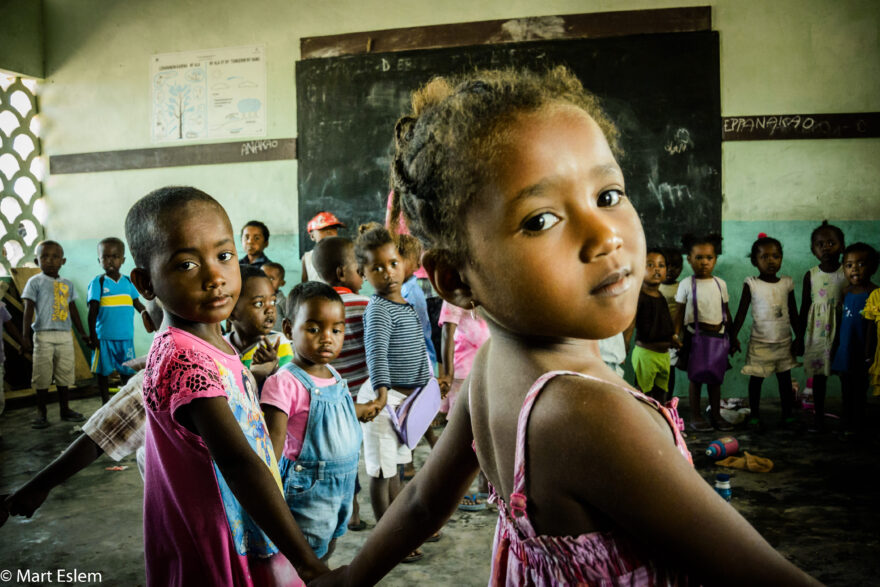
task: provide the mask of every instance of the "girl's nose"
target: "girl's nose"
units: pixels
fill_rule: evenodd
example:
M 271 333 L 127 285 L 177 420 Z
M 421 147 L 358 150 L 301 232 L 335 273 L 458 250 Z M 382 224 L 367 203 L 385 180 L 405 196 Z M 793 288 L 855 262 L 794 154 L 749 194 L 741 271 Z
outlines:
M 204 269 L 204 283 L 206 288 L 211 289 L 215 289 L 223 286 L 227 282 L 219 264 L 207 262 L 203 265 Z
M 581 235 L 582 241 L 580 257 L 583 262 L 588 263 L 609 254 L 622 247 L 624 238 L 619 234 L 616 226 L 611 220 L 608 213 L 602 210 L 590 209 L 574 215 L 574 221 Z

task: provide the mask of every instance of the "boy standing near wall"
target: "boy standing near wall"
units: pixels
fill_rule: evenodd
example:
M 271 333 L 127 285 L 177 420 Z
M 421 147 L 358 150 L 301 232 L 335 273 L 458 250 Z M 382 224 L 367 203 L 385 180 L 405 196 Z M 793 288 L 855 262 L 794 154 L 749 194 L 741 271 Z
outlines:
M 32 423 L 32 428 L 41 429 L 49 427 L 47 416 L 48 390 L 54 377 L 58 392 L 61 420 L 80 422 L 85 420 L 81 414 L 69 408 L 69 387 L 74 383 L 75 371 L 75 362 L 71 323 L 85 341 L 86 336 L 74 303 L 76 295 L 71 281 L 59 277 L 60 267 L 65 264 L 64 251 L 60 244 L 54 241 L 46 240 L 37 245 L 35 262 L 42 271 L 28 280 L 21 295 L 24 303 L 22 338 L 23 353 L 33 352 L 33 364 L 32 383 L 37 395 L 37 416 Z
M 91 346 L 93 350 L 91 371 L 96 374 L 102 401 L 105 405 L 109 400 L 109 375 L 116 371 L 124 384 L 135 372 L 123 363 L 135 358 L 133 336 L 133 311 L 144 312 L 144 307 L 138 299 L 138 293 L 128 277 L 120 274 L 120 268 L 124 262 L 125 246 L 119 238 L 108 237 L 98 243 L 99 262 L 106 273 L 95 277 L 88 285 L 87 299 L 89 309 L 88 320 Z

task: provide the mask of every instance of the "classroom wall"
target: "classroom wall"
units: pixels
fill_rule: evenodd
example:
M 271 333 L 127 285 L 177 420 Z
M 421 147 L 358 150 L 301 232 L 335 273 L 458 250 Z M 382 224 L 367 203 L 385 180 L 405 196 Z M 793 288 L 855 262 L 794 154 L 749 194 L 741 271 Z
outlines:
M 44 76 L 43 59 L 43 39 L 42 0 L 0 0 L 0 26 L 2 30 L 0 37 L 0 69 L 13 74 L 40 78 Z
M 145 0 L 133 3 L 120 0 L 44 0 L 46 69 L 40 95 L 46 155 L 150 147 L 149 57 L 157 53 L 265 43 L 268 63 L 268 138 L 294 137 L 296 133 L 294 69 L 301 37 L 380 29 L 517 17 L 708 4 L 704 1 L 591 0 L 489 1 L 383 0 L 259 0 L 243 4 L 229 0 Z M 880 111 L 880 4 L 873 0 L 720 0 L 712 3 L 714 29 L 720 32 L 722 115 Z M 880 139 L 738 142 L 723 144 L 723 215 L 724 251 L 717 273 L 729 282 L 734 312 L 743 278 L 753 271 L 745 256 L 758 231 L 778 236 L 786 248 L 784 270 L 799 280 L 814 261 L 809 253 L 809 230 L 824 217 L 841 224 L 849 239 L 862 238 L 880 246 Z M 252 218 L 266 219 L 273 232 L 268 255 L 288 267 L 290 283 L 298 281 L 299 263 L 295 160 L 48 176 L 44 189 L 50 207 L 47 234 L 65 244 L 68 262 L 63 271 L 83 293 L 88 279 L 99 272 L 94 243 L 108 234 L 122 235 L 124 215 L 132 202 L 152 189 L 167 184 L 193 184 L 213 195 L 225 205 L 236 228 Z M 739 359 L 725 387 L 725 395 L 746 395 Z M 145 350 L 149 339 L 143 334 L 136 341 L 139 352 Z

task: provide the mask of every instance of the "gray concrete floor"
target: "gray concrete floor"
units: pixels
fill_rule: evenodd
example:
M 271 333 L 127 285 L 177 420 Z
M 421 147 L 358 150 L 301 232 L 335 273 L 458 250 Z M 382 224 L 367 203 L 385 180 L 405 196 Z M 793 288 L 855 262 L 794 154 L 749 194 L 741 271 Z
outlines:
M 802 431 L 773 428 L 775 403 L 765 399 L 763 408 L 771 429 L 761 433 L 734 431 L 745 451 L 774 460 L 774 471 L 764 474 L 724 469 L 732 474 L 733 505 L 785 556 L 828 585 L 859 585 L 880 582 L 880 512 L 876 479 L 880 470 L 878 431 L 880 405 L 875 397 L 869 401 L 868 417 L 872 425 L 866 440 L 842 444 L 833 434 L 811 436 Z M 128 467 L 120 472 L 106 469 L 117 464 L 105 456 L 53 491 L 32 519 L 11 518 L 0 531 L 0 585 L 15 584 L 17 570 L 56 573 L 58 569 L 101 573 L 104 585 L 144 585 L 142 534 L 142 485 L 133 456 L 118 464 Z M 447 524 L 440 542 L 423 545 L 425 556 L 420 562 L 398 566 L 381 584 L 386 585 L 486 585 L 496 511 L 491 509 L 479 513 L 457 512 Z M 31 408 L 9 409 L 0 419 L 0 495 L 14 490 L 59 454 L 79 433 L 77 425 L 58 421 L 57 404 L 50 409 L 50 429 L 30 430 Z M 688 443 L 695 456 L 695 466 L 708 482 L 721 470 L 701 454 L 707 444 L 722 433 L 691 433 Z M 331 568 L 348 562 L 369 534 L 369 530 L 343 535 L 330 562 Z M 72 407 L 90 416 L 100 405 L 98 397 L 75 400 Z M 360 499 L 362 516 L 372 526 L 374 522 L 366 490 Z M 417 448 L 416 463 L 421 464 L 429 453 L 424 443 Z M 13 581 L 4 581 L 3 570 L 11 570 Z M 839 409 L 834 398 L 830 398 L 830 412 Z M 366 488 L 368 479 L 361 470 L 361 482 Z

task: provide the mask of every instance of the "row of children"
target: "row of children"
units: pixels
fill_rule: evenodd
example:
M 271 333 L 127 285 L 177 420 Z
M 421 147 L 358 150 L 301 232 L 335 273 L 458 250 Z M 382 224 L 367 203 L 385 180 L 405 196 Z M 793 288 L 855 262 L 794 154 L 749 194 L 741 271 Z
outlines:
M 225 212 L 212 198 L 192 189 L 161 189 L 136 203 L 126 220 L 126 236 L 136 264 L 131 277 L 143 297 L 162 301 L 166 329 L 154 338 L 143 386 L 147 417 L 144 525 L 148 583 L 297 584 L 301 578 L 320 584 L 372 585 L 439 531 L 481 470 L 489 480 L 500 511 L 491 567 L 491 584 L 606 584 L 715 583 L 816 584 L 779 554 L 696 473 L 670 410 L 628 386 L 600 359 L 597 341 L 621 332 L 634 320 L 647 252 L 640 221 L 626 194 L 617 154 L 617 130 L 577 79 L 563 67 L 542 74 L 507 71 L 473 72 L 461 78 L 436 78 L 413 96 L 413 112 L 397 122 L 391 175 L 394 218 L 401 210 L 413 234 L 427 247 L 422 263 L 436 292 L 457 307 L 478 310 L 491 331 L 460 391 L 446 428 L 425 465 L 388 508 L 352 563 L 330 573 L 306 540 L 285 502 L 273 443 L 257 400 L 255 380 L 222 338 L 220 324 L 232 314 L 241 287 L 232 230 Z M 357 399 L 377 428 L 363 436 L 373 436 L 380 459 L 391 455 L 375 408 L 401 399 L 430 376 L 426 346 L 412 306 L 401 303 L 399 253 L 393 239 L 376 231 L 357 248 L 359 264 L 376 290 L 365 313 L 367 356 L 371 381 L 360 388 Z M 320 300 L 297 307 L 291 330 L 300 370 L 325 377 L 342 330 L 340 303 Z M 314 466 L 318 477 L 331 463 Z
M 878 253 L 872 246 L 860 242 L 844 247 L 844 235 L 838 227 L 825 222 L 811 233 L 811 248 L 820 263 L 804 275 L 801 313 L 797 311 L 792 277 L 778 275 L 782 265 L 783 254 L 781 241 L 762 233 L 752 245 L 749 257 L 759 275 L 745 279 L 735 319 L 729 313 L 726 281 L 713 274 L 721 242 L 720 236 L 688 237 L 683 241 L 693 275 L 676 284 L 681 268 L 681 255 L 676 251 L 648 249 L 646 271 L 635 320 L 636 340 L 632 358 L 638 388 L 659 400 L 668 398 L 671 364 L 688 373 L 691 416 L 690 428 L 699 430 L 732 428 L 720 415 L 720 385 L 728 366 L 727 353 L 713 351 L 713 347 L 728 348 L 731 355 L 741 350 L 738 335 L 751 308 L 752 324 L 743 373 L 749 376 L 750 427 L 761 429 L 760 401 L 763 379 L 775 374 L 779 387 L 783 424 L 794 423 L 791 369 L 799 364 L 794 357 L 803 355 L 807 376 L 813 378 L 816 417 L 810 431 L 824 431 L 824 405 L 827 377 L 833 373 L 840 375 L 842 386 L 844 439 L 861 432 L 869 381 L 876 387 L 880 382 L 877 342 L 880 311 L 880 293 L 871 278 L 878 266 Z M 704 419 L 700 410 L 700 388 L 707 383 L 711 423 Z

